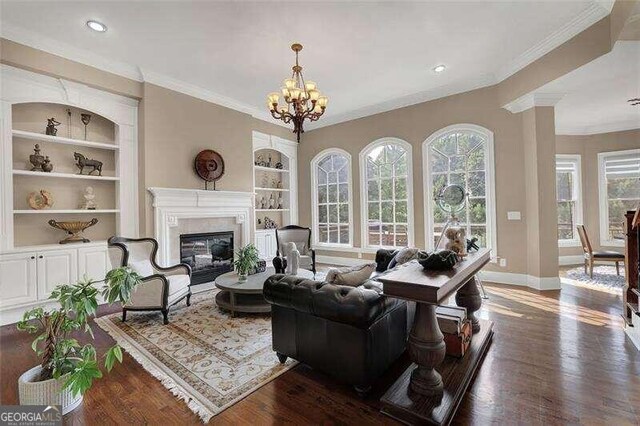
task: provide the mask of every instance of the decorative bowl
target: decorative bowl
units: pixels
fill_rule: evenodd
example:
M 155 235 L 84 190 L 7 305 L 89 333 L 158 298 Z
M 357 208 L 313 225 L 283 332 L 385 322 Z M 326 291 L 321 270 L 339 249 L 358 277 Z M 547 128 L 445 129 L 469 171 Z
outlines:
M 59 222 L 52 219 L 48 221 L 49 225 L 55 228 L 63 230 L 67 232 L 69 236 L 58 243 L 63 244 L 78 242 L 84 242 L 82 243 L 90 242 L 90 240 L 84 237 L 82 234 L 84 230 L 98 223 L 98 218 L 94 218 L 89 221 L 69 221 Z

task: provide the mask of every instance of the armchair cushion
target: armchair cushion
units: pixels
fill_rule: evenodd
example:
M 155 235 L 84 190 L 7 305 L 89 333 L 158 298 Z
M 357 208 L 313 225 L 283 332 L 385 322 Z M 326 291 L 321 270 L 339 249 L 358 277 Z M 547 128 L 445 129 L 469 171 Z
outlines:
M 170 275 L 172 276 L 165 276 L 169 283 L 169 297 L 173 296 L 173 295 L 182 291 L 188 288 L 190 284 L 190 279 L 188 275 Z
M 147 277 L 153 275 L 155 272 L 150 260 L 141 260 L 137 261 L 129 261 L 129 265 L 132 270 L 137 273 L 142 277 Z

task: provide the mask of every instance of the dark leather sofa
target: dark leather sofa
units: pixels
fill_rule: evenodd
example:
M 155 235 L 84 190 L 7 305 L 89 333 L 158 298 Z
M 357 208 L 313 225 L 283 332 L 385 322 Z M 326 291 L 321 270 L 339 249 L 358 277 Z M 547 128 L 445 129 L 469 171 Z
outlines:
M 415 308 L 411 303 L 381 295 L 382 286 L 374 277 L 359 287 L 342 286 L 280 274 L 276 274 L 267 279 L 264 286 L 264 297 L 272 306 L 272 325 L 273 347 L 282 363 L 291 357 L 329 375 L 342 382 L 350 384 L 361 394 L 367 392 L 375 380 L 384 373 L 404 351 Z M 376 257 L 378 268 L 384 271 L 394 253 L 390 251 L 380 251 Z

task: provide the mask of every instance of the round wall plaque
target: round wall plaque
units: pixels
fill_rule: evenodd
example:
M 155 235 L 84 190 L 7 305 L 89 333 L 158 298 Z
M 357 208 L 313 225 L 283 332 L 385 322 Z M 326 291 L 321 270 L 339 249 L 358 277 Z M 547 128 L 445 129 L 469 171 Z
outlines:
M 224 162 L 221 156 L 216 151 L 210 150 L 203 150 L 196 156 L 194 164 L 196 172 L 200 178 L 207 182 L 215 182 L 223 176 L 224 172 Z M 214 188 L 215 190 L 215 183 Z

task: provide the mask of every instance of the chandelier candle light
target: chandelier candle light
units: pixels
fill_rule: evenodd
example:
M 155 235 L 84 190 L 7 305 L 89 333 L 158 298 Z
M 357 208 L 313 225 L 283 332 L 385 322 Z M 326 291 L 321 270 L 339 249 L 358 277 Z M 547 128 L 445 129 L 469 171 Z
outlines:
M 296 60 L 291 78 L 284 79 L 284 87 L 281 88 L 281 93 L 272 93 L 268 95 L 268 106 L 273 117 L 281 120 L 288 124 L 293 120 L 294 126 L 293 132 L 296 133 L 298 144 L 300 141 L 300 134 L 304 133 L 303 124 L 304 120 L 307 119 L 312 122 L 318 120 L 323 114 L 327 106 L 328 98 L 321 95 L 315 82 L 311 81 L 305 81 L 302 74 L 302 68 L 298 62 L 298 55 L 304 46 L 295 42 L 291 47 L 296 56 Z M 287 104 L 279 107 L 279 101 L 281 94 Z

